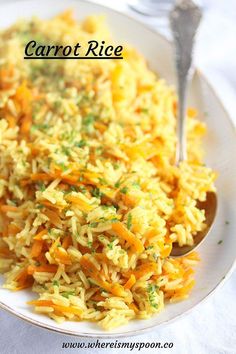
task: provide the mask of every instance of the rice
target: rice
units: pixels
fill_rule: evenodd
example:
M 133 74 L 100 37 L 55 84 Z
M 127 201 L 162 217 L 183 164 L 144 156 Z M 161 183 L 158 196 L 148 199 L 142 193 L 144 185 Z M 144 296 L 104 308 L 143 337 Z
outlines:
M 79 38 L 83 44 L 92 38 L 101 38 L 111 44 L 112 38 L 101 16 L 91 16 L 78 24 L 69 11 L 49 20 L 32 19 L 20 21 L 0 34 L 0 53 L 2 58 L 0 68 L 0 199 L 0 269 L 5 278 L 4 287 L 11 290 L 32 289 L 38 298 L 28 303 L 38 311 L 60 323 L 65 320 L 83 320 L 96 322 L 106 330 L 122 325 L 133 319 L 144 319 L 161 312 L 167 302 L 174 302 L 187 298 L 194 284 L 193 267 L 200 261 L 196 253 L 175 260 L 169 257 L 174 241 L 181 246 L 194 244 L 194 236 L 206 226 L 204 211 L 198 208 L 197 201 L 205 201 L 207 191 L 214 191 L 215 173 L 203 165 L 201 141 L 206 129 L 204 124 L 196 118 L 198 112 L 192 107 L 187 112 L 188 160 L 175 167 L 177 97 L 173 89 L 148 69 L 146 61 L 132 48 L 125 46 L 124 60 L 52 60 L 24 60 L 22 55 L 24 46 L 30 38 L 35 38 L 42 43 L 59 44 L 76 44 Z

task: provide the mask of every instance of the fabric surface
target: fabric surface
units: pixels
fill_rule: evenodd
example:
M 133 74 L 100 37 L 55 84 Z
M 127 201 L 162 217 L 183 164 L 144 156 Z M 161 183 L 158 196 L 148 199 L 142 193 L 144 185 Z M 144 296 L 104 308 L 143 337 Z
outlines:
M 205 301 L 197 306 L 192 312 L 176 322 L 152 331 L 146 334 L 119 340 L 122 342 L 128 342 L 132 343 L 141 342 L 174 342 L 173 349 L 141 349 L 139 353 L 155 352 L 161 353 L 196 354 L 236 354 L 236 304 L 235 300 L 236 288 L 236 270 L 226 282 L 226 283 Z M 196 64 L 206 75 L 215 88 L 236 125 L 236 101 L 235 97 L 236 79 L 236 43 L 235 39 L 236 27 L 236 0 L 202 0 L 205 14 L 199 35 L 198 45 L 196 49 Z M 77 338 L 53 333 L 33 326 L 11 315 L 4 311 L 0 310 L 0 352 L 4 354 L 34 354 L 43 353 L 58 354 L 67 352 L 88 353 L 100 354 L 104 352 L 111 353 L 129 353 L 129 349 L 62 349 L 63 342 L 85 342 Z M 99 3 L 114 7 L 119 10 L 135 15 L 128 8 L 125 1 L 113 2 L 106 0 L 96 1 Z M 149 19 L 148 23 L 152 25 L 166 35 L 170 36 L 166 26 L 167 21 L 163 19 L 159 21 Z M 138 353 L 134 348 L 131 353 Z M 136 16 L 145 21 L 141 16 Z M 116 342 L 111 340 L 108 342 Z

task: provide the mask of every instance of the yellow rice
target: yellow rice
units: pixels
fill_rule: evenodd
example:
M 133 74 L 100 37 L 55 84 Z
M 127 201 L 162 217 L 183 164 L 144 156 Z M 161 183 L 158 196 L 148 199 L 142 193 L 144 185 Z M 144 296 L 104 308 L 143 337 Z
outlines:
M 197 201 L 205 200 L 206 192 L 214 190 L 215 174 L 202 163 L 201 139 L 205 132 L 205 125 L 196 118 L 198 112 L 190 107 L 187 112 L 188 160 L 178 167 L 174 165 L 176 144 L 176 113 L 177 101 L 174 89 L 148 69 L 146 61 L 132 48 L 124 46 L 124 60 L 23 60 L 24 45 L 30 40 L 35 39 L 41 43 L 71 45 L 97 38 L 111 44 L 112 38 L 101 16 L 91 16 L 78 24 L 69 11 L 49 20 L 34 18 L 29 21 L 22 20 L 0 33 L 0 199 L 0 269 L 5 278 L 4 287 L 11 290 L 32 289 L 37 295 L 37 299 L 29 304 L 37 311 L 46 315 L 59 322 L 66 320 L 82 320 L 95 321 L 106 330 L 125 324 L 130 320 L 147 318 L 161 311 L 167 302 L 173 302 L 187 298 L 194 284 L 192 267 L 199 261 L 196 253 L 175 260 L 169 257 L 173 241 L 183 245 L 192 245 L 196 233 L 204 228 L 204 211 L 197 208 Z

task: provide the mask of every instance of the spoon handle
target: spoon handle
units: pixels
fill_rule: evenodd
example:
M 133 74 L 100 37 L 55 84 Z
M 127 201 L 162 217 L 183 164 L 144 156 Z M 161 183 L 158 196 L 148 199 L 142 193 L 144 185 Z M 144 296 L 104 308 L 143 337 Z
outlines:
M 181 161 L 186 160 L 187 156 L 186 141 L 186 98 L 187 86 L 192 74 L 192 57 L 194 41 L 194 38 L 202 16 L 200 8 L 191 0 L 178 0 L 170 13 L 169 19 L 174 41 L 175 49 L 175 60 L 177 76 L 178 90 L 178 103 L 177 126 L 177 137 L 176 160 L 177 166 Z

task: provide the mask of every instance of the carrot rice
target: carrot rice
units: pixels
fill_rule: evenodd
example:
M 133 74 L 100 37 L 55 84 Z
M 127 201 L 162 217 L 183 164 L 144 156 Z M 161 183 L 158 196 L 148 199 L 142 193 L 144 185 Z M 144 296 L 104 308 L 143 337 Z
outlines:
M 4 287 L 11 290 L 32 289 L 38 298 L 28 303 L 38 312 L 43 313 L 58 322 L 80 320 L 95 321 L 106 330 L 122 325 L 133 319 L 144 319 L 160 312 L 166 303 L 186 299 L 194 284 L 192 267 L 199 261 L 198 255 L 193 253 L 185 257 L 173 259 L 169 257 L 174 241 L 181 246 L 194 244 L 194 235 L 206 226 L 204 211 L 197 208 L 197 201 L 205 201 L 206 192 L 214 190 L 215 173 L 203 165 L 201 141 L 206 129 L 205 125 L 196 118 L 196 109 L 189 108 L 187 114 L 188 160 L 175 167 L 177 97 L 173 88 L 150 71 L 144 58 L 132 48 L 125 46 L 122 60 L 23 60 L 24 44 L 33 39 L 42 44 L 76 44 L 79 39 L 83 43 L 95 38 L 112 44 L 112 38 L 101 16 L 90 16 L 81 23 L 75 21 L 71 12 L 67 11 L 49 20 L 34 18 L 28 21 L 22 20 L 0 33 L 0 201 L 0 270 L 5 276 Z

